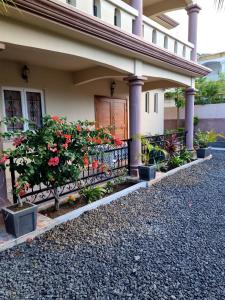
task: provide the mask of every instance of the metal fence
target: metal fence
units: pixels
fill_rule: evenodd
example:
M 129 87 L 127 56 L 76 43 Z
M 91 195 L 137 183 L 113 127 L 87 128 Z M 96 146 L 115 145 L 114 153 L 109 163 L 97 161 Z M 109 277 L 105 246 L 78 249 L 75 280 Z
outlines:
M 131 140 L 124 140 L 123 145 L 119 147 L 108 145 L 104 145 L 96 146 L 97 154 L 90 157 L 90 164 L 86 169 L 82 171 L 78 179 L 74 182 L 69 182 L 58 189 L 59 196 L 63 196 L 78 191 L 84 187 L 94 185 L 105 182 L 109 180 L 129 173 L 130 159 L 130 144 Z M 24 198 L 28 201 L 36 204 L 40 204 L 48 201 L 54 199 L 54 195 L 52 189 L 42 184 L 35 186 L 27 191 L 26 195 L 21 197 Z M 145 137 L 151 144 L 159 146 L 165 150 L 169 139 L 171 139 L 174 134 L 166 134 L 168 135 L 149 136 Z M 18 176 L 15 171 L 15 165 L 23 161 L 21 158 L 16 159 L 10 158 L 10 167 L 12 187 L 13 199 L 14 203 L 17 203 L 17 196 L 15 192 L 15 187 L 17 176 Z M 176 137 L 176 151 L 179 152 L 184 149 L 186 136 L 184 133 L 175 133 Z M 94 170 L 91 166 L 92 160 L 98 160 L 100 166 L 107 165 L 107 171 L 100 167 Z M 145 154 L 147 150 L 146 146 L 142 144 L 142 154 Z M 158 160 L 163 160 L 163 157 L 157 157 Z
M 69 182 L 63 186 L 58 189 L 59 196 L 63 196 L 80 190 L 81 188 L 102 183 L 109 180 L 123 175 L 129 173 L 129 159 L 130 161 L 129 154 L 130 140 L 123 141 L 123 145 L 119 147 L 110 145 L 104 145 L 96 146 L 96 154 L 90 157 L 90 163 L 88 167 L 82 171 L 78 179 L 74 182 Z M 27 191 L 26 195 L 20 197 L 30 202 L 38 204 L 54 199 L 54 195 L 52 189 L 42 184 L 35 186 Z M 21 158 L 15 159 L 10 158 L 10 167 L 12 186 L 13 199 L 14 203 L 17 203 L 17 196 L 15 192 L 15 187 L 17 175 L 15 171 L 15 164 L 20 162 Z M 93 160 L 98 160 L 100 166 L 96 169 L 93 169 L 91 165 Z M 104 169 L 103 165 L 107 165 L 107 170 Z
M 147 136 L 146 135 L 145 140 L 154 146 L 158 146 L 163 149 L 167 151 L 168 146 L 172 144 L 173 144 L 175 151 L 175 153 L 179 154 L 185 147 L 186 143 L 186 132 L 175 132 L 169 134 L 153 136 Z M 153 150 L 151 155 L 150 162 L 150 163 L 154 163 L 156 161 L 161 161 L 165 160 L 165 156 L 162 152 L 156 151 Z M 142 155 L 145 155 L 147 152 L 147 146 L 144 144 L 142 144 Z

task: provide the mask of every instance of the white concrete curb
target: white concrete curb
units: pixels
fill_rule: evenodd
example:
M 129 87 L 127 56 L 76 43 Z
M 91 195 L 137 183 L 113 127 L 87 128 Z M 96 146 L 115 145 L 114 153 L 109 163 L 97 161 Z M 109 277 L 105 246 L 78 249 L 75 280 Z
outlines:
M 147 187 L 147 183 L 145 182 L 140 182 L 128 188 L 111 195 L 96 201 L 90 204 L 84 206 L 80 208 L 66 214 L 55 219 L 54 220 L 58 223 L 56 224 L 61 224 L 74 219 L 78 217 L 85 212 L 95 209 L 101 206 L 106 205 L 112 202 L 113 201 L 120 199 L 120 198 L 129 194 L 141 188 L 145 188 Z
M 211 150 L 220 151 L 225 151 L 225 148 L 223 148 L 211 147 Z

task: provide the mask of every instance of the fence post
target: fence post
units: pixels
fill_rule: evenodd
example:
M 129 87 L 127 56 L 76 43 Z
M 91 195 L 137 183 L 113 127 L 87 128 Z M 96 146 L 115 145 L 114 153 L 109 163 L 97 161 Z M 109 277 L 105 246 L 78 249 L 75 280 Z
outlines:
M 187 135 L 188 131 L 185 131 L 184 138 L 184 145 L 186 146 Z
M 16 183 L 15 174 L 14 161 L 13 157 L 10 157 L 10 165 L 11 181 L 12 186 L 13 202 L 16 204 L 18 202 L 18 198 L 17 198 L 15 185 Z
M 130 147 L 131 139 L 129 139 L 128 142 L 128 175 L 130 176 L 131 175 L 131 171 L 130 164 L 131 159 L 130 155 L 131 155 L 130 151 Z

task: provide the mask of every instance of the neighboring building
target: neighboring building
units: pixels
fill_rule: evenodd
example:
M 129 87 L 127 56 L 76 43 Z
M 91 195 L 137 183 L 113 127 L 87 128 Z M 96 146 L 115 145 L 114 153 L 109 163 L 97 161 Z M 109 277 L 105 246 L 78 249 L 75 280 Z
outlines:
M 199 118 L 199 123 L 197 128 L 208 131 L 213 130 L 217 132 L 221 132 L 225 133 L 225 112 L 224 114 L 225 104 L 223 103 L 219 103 L 217 104 L 195 105 L 195 116 Z M 212 70 L 206 77 L 210 80 L 214 81 L 219 80 L 220 73 L 225 73 L 225 51 L 220 53 L 210 54 L 203 54 L 198 56 L 198 62 L 204 66 Z M 176 128 L 177 124 L 177 110 L 175 105 L 175 101 L 171 99 L 165 99 L 165 103 L 164 124 L 165 129 L 171 129 Z M 185 109 L 181 109 L 180 118 L 180 126 L 184 126 L 185 124 L 184 120 L 185 116 Z
M 14 0 L 16 8 L 12 6 L 8 8 L 4 15 L 0 15 L 0 85 L 2 91 L 0 98 L 1 116 L 24 116 L 41 126 L 41 118 L 45 113 L 67 116 L 69 120 L 78 119 L 96 121 L 99 126 L 115 125 L 115 134 L 123 138 L 131 137 L 140 134 L 156 134 L 163 133 L 163 112 L 164 108 L 163 93 L 164 88 L 181 86 L 188 88 L 188 117 L 192 118 L 193 110 L 191 104 L 194 100 L 194 78 L 208 74 L 208 69 L 196 63 L 196 42 L 197 18 L 200 8 L 190 0 L 178 0 L 174 1 L 162 0 L 133 0 L 129 1 L 115 0 Z M 172 35 L 168 29 L 178 24 L 162 13 L 181 8 L 186 8 L 189 15 L 189 38 L 182 40 Z M 136 169 L 140 162 L 140 155 L 141 144 L 140 140 L 134 140 L 131 144 L 131 168 Z M 192 149 L 192 142 L 193 130 L 191 122 L 188 123 L 188 147 Z
M 211 80 L 218 80 L 221 73 L 225 73 L 225 52 L 220 52 L 222 53 L 208 54 L 203 54 L 199 56 L 198 60 L 200 64 L 211 69 L 212 71 L 211 73 L 207 75 L 207 78 Z

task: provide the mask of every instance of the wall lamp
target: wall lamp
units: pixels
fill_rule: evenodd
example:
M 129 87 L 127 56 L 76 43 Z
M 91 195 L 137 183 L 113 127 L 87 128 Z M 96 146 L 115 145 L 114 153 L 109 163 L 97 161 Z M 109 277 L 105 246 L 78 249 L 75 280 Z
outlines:
M 111 92 L 111 96 L 112 98 L 115 92 L 116 84 L 116 83 L 117 82 L 113 81 L 112 80 L 110 88 Z
M 27 82 L 28 82 L 30 71 L 30 70 L 27 65 L 24 65 L 21 71 L 21 75 L 22 79 L 26 81 Z

